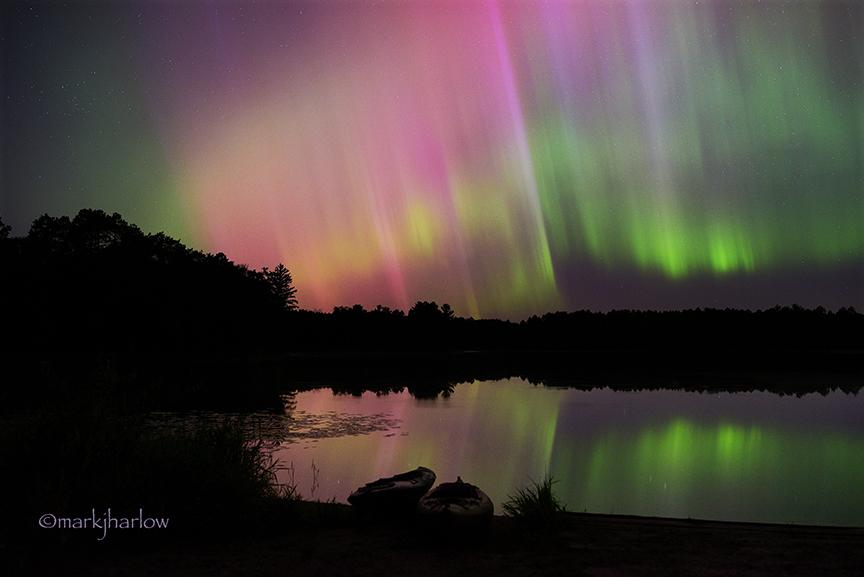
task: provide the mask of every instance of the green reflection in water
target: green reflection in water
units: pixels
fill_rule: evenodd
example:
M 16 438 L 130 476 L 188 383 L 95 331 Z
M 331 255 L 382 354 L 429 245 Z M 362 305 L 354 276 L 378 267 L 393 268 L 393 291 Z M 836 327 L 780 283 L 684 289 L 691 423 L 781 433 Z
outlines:
M 743 426 L 727 422 L 703 425 L 686 419 L 674 419 L 664 426 L 624 432 L 618 429 L 605 431 L 591 440 L 581 482 L 569 483 L 567 499 L 572 508 L 592 512 L 704 518 L 807 524 L 860 524 L 864 518 L 864 506 L 858 494 L 864 475 L 864 443 L 841 434 L 824 431 L 780 430 L 755 425 Z M 568 480 L 579 479 L 579 471 L 568 465 L 569 456 L 578 458 L 580 451 L 568 439 L 557 448 L 553 469 Z
M 560 481 L 554 487 L 570 511 L 782 523 L 864 526 L 864 431 L 857 416 L 864 414 L 864 397 L 839 393 L 794 398 L 765 393 L 703 394 L 669 391 L 614 392 L 608 389 L 583 390 L 536 387 L 515 378 L 509 381 L 461 384 L 448 399 L 418 400 L 404 393 L 386 395 L 336 396 L 324 389 L 300 394 L 286 426 L 295 431 L 300 421 L 308 429 L 338 431 L 287 442 L 278 451 L 283 463 L 296 465 L 296 481 L 306 497 L 345 501 L 348 494 L 363 483 L 422 465 L 433 468 L 442 482 L 460 477 L 481 486 L 498 506 L 517 488 L 548 472 Z M 355 427 L 332 425 L 341 419 L 354 422 L 359 416 L 379 416 L 393 426 L 358 433 Z

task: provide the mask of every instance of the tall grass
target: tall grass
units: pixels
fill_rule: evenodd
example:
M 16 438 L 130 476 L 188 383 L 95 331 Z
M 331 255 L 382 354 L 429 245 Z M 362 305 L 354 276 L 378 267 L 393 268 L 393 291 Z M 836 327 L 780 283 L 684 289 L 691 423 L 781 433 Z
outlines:
M 505 515 L 516 518 L 533 527 L 549 527 L 556 526 L 561 519 L 561 514 L 566 512 L 566 508 L 560 501 L 553 491 L 553 485 L 558 482 L 548 474 L 538 481 L 532 479 L 530 486 L 517 489 L 515 495 L 508 495 L 508 500 L 501 505 Z
M 110 508 L 113 517 L 137 517 L 140 509 L 146 517 L 171 519 L 166 531 L 114 531 L 105 539 L 115 543 L 125 540 L 195 538 L 247 532 L 278 525 L 290 526 L 292 512 L 300 497 L 294 488 L 275 486 L 274 464 L 260 445 L 247 442 L 238 423 L 229 421 L 181 431 L 160 432 L 146 426 L 140 417 L 120 416 L 110 404 L 91 398 L 60 409 L 43 409 L 0 422 L 0 461 L 5 465 L 0 481 L 0 550 L 76 542 L 95 542 L 93 531 L 44 529 L 38 526 L 39 516 L 50 513 L 58 517 L 77 518 L 103 514 Z

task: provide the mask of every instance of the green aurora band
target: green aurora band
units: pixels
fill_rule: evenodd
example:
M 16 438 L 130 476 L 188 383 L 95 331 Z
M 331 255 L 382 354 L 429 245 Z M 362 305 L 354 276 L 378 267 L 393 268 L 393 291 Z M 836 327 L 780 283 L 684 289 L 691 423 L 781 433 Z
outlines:
M 163 231 L 189 245 L 259 269 L 282 261 L 292 271 L 302 308 L 326 310 L 352 304 L 408 309 L 418 300 L 448 302 L 461 317 L 520 319 L 554 310 L 711 307 L 764 308 L 798 302 L 808 308 L 864 305 L 864 3 L 839 1 L 609 0 L 414 2 L 72 2 L 67 4 L 14 0 L 3 5 L 3 136 L 0 216 L 20 236 L 40 214 L 72 216 L 84 207 L 115 211 L 147 232 Z
M 634 74 L 624 80 L 618 75 L 613 89 L 598 82 L 593 91 L 582 92 L 576 105 L 556 99 L 551 89 L 536 92 L 538 115 L 544 118 L 531 131 L 531 151 L 552 253 L 558 261 L 583 254 L 611 268 L 630 264 L 677 279 L 706 272 L 719 275 L 779 268 L 804 262 L 835 263 L 860 259 L 864 245 L 864 196 L 861 192 L 863 115 L 859 79 L 831 78 L 832 65 L 826 44 L 802 44 L 801 39 L 826 38 L 818 3 L 807 3 L 784 17 L 770 11 L 747 12 L 747 18 L 732 19 L 727 36 L 739 40 L 721 46 L 717 30 L 704 13 L 684 4 L 662 14 L 666 21 L 647 9 L 632 27 L 647 45 Z M 611 41 L 610 68 L 626 71 L 629 56 L 623 46 Z M 550 86 L 563 75 L 543 69 L 538 84 Z M 606 38 L 627 36 L 612 29 Z

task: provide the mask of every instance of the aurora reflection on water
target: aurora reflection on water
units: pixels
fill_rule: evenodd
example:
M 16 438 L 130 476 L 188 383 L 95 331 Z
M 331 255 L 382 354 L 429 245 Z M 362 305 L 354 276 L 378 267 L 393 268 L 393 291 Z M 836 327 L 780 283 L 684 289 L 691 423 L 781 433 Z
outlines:
M 704 394 L 665 390 L 624 393 L 602 388 L 588 391 L 537 387 L 516 379 L 458 385 L 451 397 L 420 401 L 407 394 L 336 396 L 326 389 L 295 394 L 293 411 L 303 413 L 305 423 L 318 414 L 332 425 L 334 415 L 388 414 L 395 426 L 362 434 L 293 438 L 276 452 L 284 465 L 293 464 L 294 480 L 305 497 L 345 501 L 349 493 L 366 482 L 423 465 L 437 471 L 439 483 L 461 477 L 482 487 L 498 506 L 511 493 L 548 472 L 560 481 L 554 488 L 571 511 L 739 521 L 864 526 L 864 500 L 859 496 L 864 477 L 864 397 L 835 392 L 828 395 L 782 396 L 764 392 Z M 280 482 L 287 482 L 287 472 L 281 471 Z

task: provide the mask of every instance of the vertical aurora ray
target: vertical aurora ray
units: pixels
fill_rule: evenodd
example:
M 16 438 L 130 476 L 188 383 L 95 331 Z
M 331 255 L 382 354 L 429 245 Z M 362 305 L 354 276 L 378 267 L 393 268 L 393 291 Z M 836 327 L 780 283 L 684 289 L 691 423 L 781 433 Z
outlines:
M 611 266 L 631 264 L 678 279 L 696 273 L 751 272 L 795 261 L 808 253 L 818 260 L 856 258 L 862 247 L 860 199 L 861 166 L 854 153 L 861 147 L 857 130 L 842 127 L 843 119 L 861 116 L 861 102 L 846 91 L 831 95 L 822 13 L 818 3 L 750 9 L 742 5 L 697 7 L 685 2 L 670 5 L 634 2 L 611 5 L 612 17 L 599 8 L 586 15 L 584 7 L 569 3 L 570 21 L 588 22 L 575 37 L 574 61 L 594 56 L 593 65 L 557 58 L 552 76 L 568 78 L 581 89 L 537 95 L 546 102 L 540 108 L 549 118 L 534 132 L 537 170 L 540 177 L 557 257 L 587 252 Z M 823 221 L 826 199 L 845 196 L 844 208 Z M 595 41 L 606 29 L 612 37 L 599 57 Z M 578 224 L 559 218 L 560 213 L 579 212 Z M 611 60 L 615 82 L 603 84 Z M 561 29 L 547 34 L 559 49 Z M 583 107 L 566 100 L 576 94 L 590 107 Z M 606 109 L 587 111 L 596 102 L 605 103 Z M 818 216 L 808 210 L 817 206 Z
M 481 5 L 468 3 L 458 14 L 443 10 L 418 9 L 399 8 L 361 14 L 361 20 L 372 26 L 387 22 L 390 34 L 377 39 L 345 28 L 324 35 L 340 37 L 357 52 L 344 62 L 344 54 L 332 55 L 323 50 L 310 61 L 285 65 L 288 71 L 324 70 L 301 81 L 286 82 L 270 71 L 265 76 L 274 82 L 250 107 L 241 94 L 237 112 L 219 123 L 195 123 L 181 131 L 187 156 L 186 187 L 198 201 L 210 244 L 234 246 L 257 257 L 274 251 L 273 238 L 279 238 L 278 258 L 291 264 L 295 278 L 304 280 L 311 301 L 334 303 L 375 299 L 405 307 L 421 297 L 459 303 L 467 314 L 479 316 L 492 310 L 504 313 L 528 304 L 548 308 L 559 304 L 529 150 L 500 16 Z M 211 102 L 217 111 L 229 108 Z M 480 38 L 466 46 L 464 39 Z
M 853 2 L 540 1 L 470 0 L 463 2 L 286 2 L 83 3 L 69 9 L 42 3 L 14 2 L 5 38 L 6 143 L 3 150 L 3 216 L 22 235 L 34 217 L 47 211 L 73 213 L 87 205 L 118 211 L 147 230 L 167 230 L 191 245 L 258 268 L 283 262 L 292 270 L 302 307 L 326 309 L 352 303 L 408 308 L 416 299 L 451 303 L 459 315 L 521 317 L 558 308 L 633 308 L 636 295 L 653 291 L 677 306 L 706 306 L 705 287 L 752 297 L 728 302 L 729 306 L 770 307 L 787 295 L 807 306 L 864 304 L 864 185 L 864 7 Z M 840 274 L 846 287 L 811 295 L 801 279 Z
M 554 273 L 549 252 L 546 233 L 538 198 L 538 189 L 529 150 L 522 108 L 516 86 L 499 4 L 496 0 L 490 6 L 494 39 L 500 63 L 507 109 L 511 117 L 519 167 L 521 170 L 526 199 L 530 212 L 529 218 L 534 221 L 534 234 L 537 246 L 534 250 L 537 254 L 536 260 L 541 269 L 541 274 L 554 287 Z

